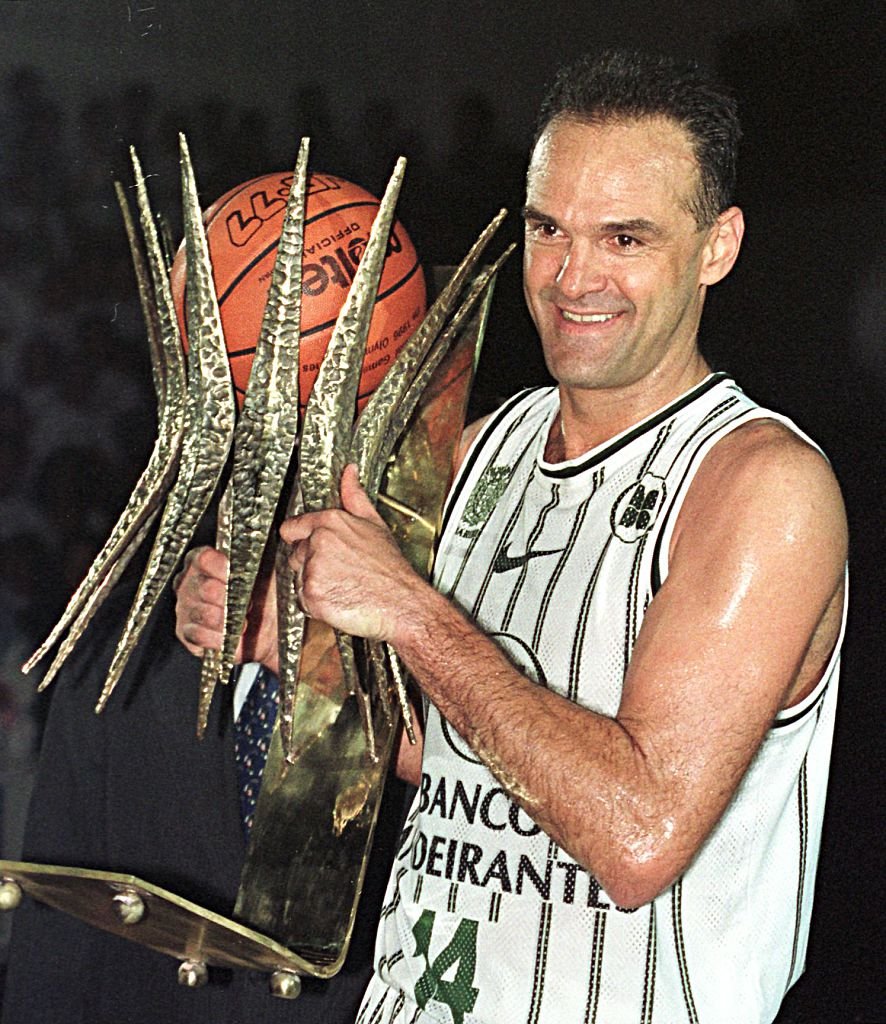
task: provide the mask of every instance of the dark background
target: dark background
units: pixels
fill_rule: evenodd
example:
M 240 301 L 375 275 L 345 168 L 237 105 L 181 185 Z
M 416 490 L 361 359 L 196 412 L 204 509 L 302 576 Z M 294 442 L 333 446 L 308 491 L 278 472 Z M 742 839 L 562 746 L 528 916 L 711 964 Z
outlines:
M 746 135 L 738 194 L 749 224 L 744 250 L 732 277 L 712 291 L 703 328 L 703 346 L 716 367 L 732 371 L 750 394 L 793 417 L 832 457 L 849 508 L 854 568 L 842 694 L 807 975 L 789 996 L 780 1021 L 886 1021 L 882 992 L 880 780 L 883 766 L 879 737 L 883 470 L 883 248 L 881 123 L 883 40 L 874 4 L 805 0 L 616 2 L 391 2 L 307 3 L 290 0 L 0 0 L 0 418 L 0 720 L 5 728 L 5 853 L 14 842 L 15 793 L 26 781 L 42 707 L 14 668 L 52 622 L 107 531 L 146 460 L 153 437 L 153 398 L 137 298 L 111 182 L 131 182 L 125 149 L 137 145 L 156 206 L 178 223 L 177 131 L 187 132 L 204 204 L 247 177 L 293 165 L 299 136 L 312 136 L 312 166 L 381 190 L 398 153 L 410 159 L 399 212 L 426 264 L 456 262 L 499 205 L 513 211 L 502 234 L 517 239 L 526 149 L 536 106 L 554 67 L 587 49 L 629 44 L 697 58 L 715 67 L 739 95 Z M 517 257 L 500 279 L 476 389 L 476 412 L 544 374 L 520 292 Z

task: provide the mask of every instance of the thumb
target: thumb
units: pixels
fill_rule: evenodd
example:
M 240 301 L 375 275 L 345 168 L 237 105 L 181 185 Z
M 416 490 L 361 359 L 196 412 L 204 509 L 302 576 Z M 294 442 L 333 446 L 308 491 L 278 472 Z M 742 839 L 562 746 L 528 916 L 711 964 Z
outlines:
M 371 501 L 359 481 L 356 465 L 350 464 L 345 467 L 342 476 L 340 489 L 342 508 L 349 513 L 363 519 L 379 524 L 383 522 Z

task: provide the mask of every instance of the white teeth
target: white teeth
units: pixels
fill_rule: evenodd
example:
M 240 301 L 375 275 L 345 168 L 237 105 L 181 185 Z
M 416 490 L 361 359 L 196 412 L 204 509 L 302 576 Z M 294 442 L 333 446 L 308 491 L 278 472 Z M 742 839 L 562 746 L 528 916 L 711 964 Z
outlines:
M 603 323 L 615 318 L 619 314 L 579 314 L 564 309 L 560 311 L 567 321 L 578 323 Z

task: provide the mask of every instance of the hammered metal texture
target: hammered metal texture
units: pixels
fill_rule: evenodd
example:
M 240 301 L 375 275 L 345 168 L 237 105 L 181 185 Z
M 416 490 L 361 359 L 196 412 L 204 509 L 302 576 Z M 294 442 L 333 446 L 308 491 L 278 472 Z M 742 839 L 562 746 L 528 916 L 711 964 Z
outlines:
M 222 651 L 215 649 L 204 649 L 202 657 L 196 736 L 201 740 L 205 734 L 212 699 L 218 682 L 227 683 L 229 676 L 221 673 Z M 229 575 L 233 502 L 233 482 L 229 477 L 219 501 L 216 516 L 216 549 L 226 556 L 228 569 L 225 579 L 225 601 L 223 609 L 222 633 L 227 623 L 227 585 Z
M 492 237 L 504 219 L 506 211 L 501 210 L 481 234 L 434 302 L 421 323 L 398 354 L 395 361 L 379 384 L 359 417 L 354 430 L 348 462 L 354 462 L 358 468 L 358 474 L 370 498 L 375 499 L 387 457 L 380 457 L 380 452 L 391 422 L 429 350 L 438 338 L 471 274 Z
M 115 576 L 119 577 L 147 533 L 145 524 L 153 521 L 176 472 L 184 427 L 185 385 L 180 339 L 170 296 L 163 288 L 166 273 L 140 164 L 133 150 L 132 157 L 141 222 L 146 241 L 153 286 L 144 273 L 144 259 L 134 236 L 127 206 L 125 220 L 136 267 L 137 281 L 143 304 L 154 309 L 147 324 L 149 338 L 154 338 L 154 324 L 158 332 L 163 369 L 154 371 L 155 386 L 162 390 L 163 400 L 159 403 L 157 435 L 149 461 L 111 533 L 49 636 L 22 667 L 27 673 L 71 626 L 62 658 L 57 657 L 41 686 L 47 686 L 80 637 L 92 615 L 102 601 L 95 598 L 111 591 L 103 582 L 113 572 L 115 564 L 125 558 Z M 152 340 L 152 363 L 158 359 Z M 86 616 L 79 614 L 87 605 L 92 609 Z M 134 537 L 139 542 L 133 547 Z
M 170 492 L 149 559 L 112 662 L 97 708 L 100 712 L 109 699 L 149 617 L 201 519 L 218 484 L 231 445 L 235 416 L 233 390 L 193 171 L 183 135 L 180 139 L 187 264 L 188 383 L 185 431 L 179 473 Z M 173 310 L 167 273 L 161 283 L 165 303 Z
M 405 170 L 405 161 L 401 157 L 393 173 L 372 226 L 369 240 L 340 313 L 307 404 L 300 447 L 300 483 L 305 510 L 316 511 L 337 506 L 339 501 L 339 483 L 349 448 L 355 405 L 365 348 L 365 343 L 383 265 L 396 203 Z
M 147 517 L 136 534 L 127 546 L 114 561 L 109 570 L 91 590 L 67 634 L 62 640 L 54 658 L 38 687 L 38 692 L 44 691 L 52 682 L 81 637 L 95 614 L 121 577 L 146 538 L 160 513 L 160 508 L 156 507 Z
M 301 319 L 301 285 L 308 155 L 308 140 L 303 138 L 297 160 L 262 325 L 252 365 L 250 379 L 234 439 L 233 498 L 230 563 L 224 645 L 220 670 L 223 677 L 229 674 L 245 620 L 249 602 L 295 446 L 299 422 L 299 342 Z
M 307 404 L 299 449 L 298 483 L 305 509 L 309 512 L 338 507 L 340 481 L 350 446 L 356 400 L 364 357 L 366 341 L 394 217 L 395 207 L 405 172 L 405 159 L 399 158 L 375 217 L 366 247 L 339 315 Z M 370 751 L 375 754 L 373 727 L 368 712 L 369 697 L 357 672 L 350 638 L 338 637 L 336 642 L 348 690 L 356 696 Z
M 280 708 L 278 714 L 279 731 L 286 763 L 294 763 L 297 755 L 295 744 L 294 724 L 295 706 L 301 663 L 306 620 L 297 598 L 295 576 L 288 559 L 289 546 L 278 540 L 275 561 L 277 600 L 278 651 L 280 687 Z M 287 516 L 299 515 L 303 510 L 300 492 L 295 486 L 287 510 Z
M 397 662 L 386 663 L 385 649 L 365 650 L 359 640 L 355 650 L 358 673 L 366 676 L 371 686 L 363 712 L 346 679 L 340 647 L 332 628 L 310 618 L 304 631 L 300 674 L 291 714 L 291 756 L 284 749 L 282 723 L 272 740 L 234 914 L 289 946 L 320 970 L 335 972 L 341 965 L 347 950 L 382 788 L 396 737 L 399 711 L 381 691 L 386 688 L 406 690 Z M 379 507 L 408 558 L 423 572 L 430 566 L 435 530 L 422 525 L 437 523 L 463 421 L 476 350 L 485 321 L 491 284 L 487 281 L 480 305 L 434 373 L 394 454 L 381 490 Z M 362 715 L 372 718 L 373 752 Z
M 276 558 L 282 696 L 235 913 L 293 948 L 298 970 L 328 978 L 340 968 L 346 954 L 383 785 L 403 710 L 411 734 L 404 672 L 392 649 L 342 635 L 317 620 L 306 620 L 298 605 L 286 545 L 278 544 Z M 308 403 L 287 514 L 337 507 L 341 473 L 347 461 L 357 461 L 360 476 L 410 562 L 422 573 L 429 573 L 441 508 L 460 434 L 497 264 L 476 273 L 479 257 L 503 217 L 503 211 L 477 240 L 354 427 L 353 418 L 365 344 L 404 168 L 398 161 Z M 168 273 L 140 170 L 133 156 L 152 285 L 139 262 L 134 229 L 126 222 L 151 346 L 163 349 L 163 366 L 153 367 L 162 436 L 167 447 L 173 442 L 167 423 L 178 409 L 179 464 L 146 569 L 97 707 L 105 705 L 154 605 L 204 513 L 228 462 L 236 412 L 193 172 L 182 137 L 182 169 L 187 255 L 188 381 L 185 387 Z M 201 735 L 218 678 L 225 680 L 296 443 L 300 274 L 308 140 L 303 140 L 251 380 L 236 433 L 234 463 L 217 519 L 217 546 L 230 553 L 230 594 L 224 652 L 205 653 L 197 729 Z M 81 602 L 74 629 L 81 630 L 159 513 L 159 497 L 116 549 L 116 557 Z M 177 379 L 171 348 L 178 356 Z
M 427 357 L 402 397 L 393 407 L 382 439 L 378 442 L 369 485 L 377 489 L 377 482 L 407 426 L 421 397 L 424 393 L 439 366 L 472 313 L 478 300 L 514 248 L 511 244 L 493 265 L 478 272 L 446 327 L 434 341 Z

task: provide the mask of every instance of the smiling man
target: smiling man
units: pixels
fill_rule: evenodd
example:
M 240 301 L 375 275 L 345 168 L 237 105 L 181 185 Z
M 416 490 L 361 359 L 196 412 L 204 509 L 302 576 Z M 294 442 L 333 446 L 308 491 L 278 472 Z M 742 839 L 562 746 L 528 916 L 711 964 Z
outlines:
M 744 218 L 731 203 L 738 129 L 733 101 L 697 69 L 637 54 L 616 53 L 580 61 L 560 74 L 545 102 L 529 165 L 525 214 L 525 293 L 555 386 L 524 392 L 466 434 L 459 473 L 450 493 L 432 588 L 412 572 L 348 468 L 342 481 L 342 509 L 290 519 L 283 525 L 305 612 L 350 633 L 386 640 L 395 647 L 425 696 L 426 722 L 418 792 L 394 866 L 378 935 L 375 972 L 359 1021 L 533 1024 L 770 1021 L 803 968 L 828 770 L 845 602 L 846 522 L 839 490 L 825 457 L 785 419 L 756 405 L 727 376 L 712 373 L 697 347 L 705 291 L 729 273 L 739 252 Z M 213 579 L 224 567 L 215 552 L 193 556 L 179 589 L 179 636 L 194 650 L 219 643 Z

